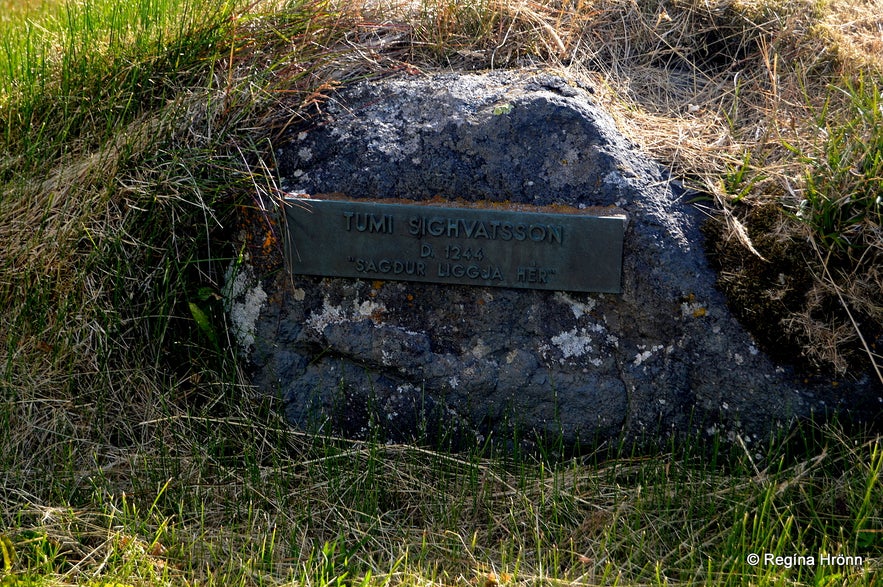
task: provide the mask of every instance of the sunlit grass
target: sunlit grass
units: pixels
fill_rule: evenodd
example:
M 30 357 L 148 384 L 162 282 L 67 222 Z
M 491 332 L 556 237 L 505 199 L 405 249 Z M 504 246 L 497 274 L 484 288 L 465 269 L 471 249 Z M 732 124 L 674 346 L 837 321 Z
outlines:
M 183 83 L 210 58 L 222 25 L 232 14 L 234 3 L 221 0 L 139 0 L 124 3 L 87 0 L 61 4 L 43 9 L 33 18 L 21 18 L 0 25 L 0 120 L 7 147 L 26 156 L 13 161 L 44 160 L 60 151 L 63 144 L 79 141 L 94 148 L 139 115 L 161 104 L 179 89 L 169 86 L 169 75 Z
M 720 4 L 605 1 L 589 3 L 450 2 L 388 3 L 382 14 L 358 2 L 231 3 L 209 0 L 82 0 L 69 4 L 0 2 L 0 172 L 0 585 L 479 585 L 736 585 L 751 584 L 874 585 L 883 558 L 883 456 L 878 435 L 807 426 L 787 439 L 748 450 L 735 439 L 717 439 L 714 448 L 692 439 L 650 458 L 614 450 L 564 463 L 489 452 L 485 447 L 458 456 L 414 446 L 362 443 L 300 434 L 279 421 L 280 405 L 251 395 L 231 352 L 219 294 L 226 265 L 241 253 L 228 242 L 236 213 L 273 194 L 272 143 L 278 132 L 315 113 L 334 84 L 395 72 L 540 63 L 574 67 L 594 80 L 598 93 L 634 137 L 685 181 L 713 192 L 723 177 L 739 201 L 722 204 L 735 207 L 785 201 L 797 227 L 802 198 L 815 234 L 850 252 L 856 225 L 879 229 L 878 201 L 858 190 L 879 183 L 879 87 L 834 52 L 820 51 L 812 11 L 797 3 Z M 838 554 L 863 558 L 857 566 L 750 565 L 751 553 L 787 556 Z M 848 201 L 862 217 L 826 208 L 843 189 L 860 195 Z M 849 298 L 867 300 L 870 316 L 880 289 Z M 709 41 L 719 47 L 721 59 L 707 53 Z M 880 244 L 871 237 L 857 255 Z M 837 152 L 871 156 L 837 159 Z
M 0 21 L 20 22 L 21 18 L 38 16 L 41 11 L 49 7 L 57 5 L 57 0 L 0 0 Z
M 726 468 L 713 467 L 688 444 L 653 458 L 609 455 L 556 464 L 473 453 L 452 455 L 409 446 L 356 443 L 298 435 L 276 424 L 253 424 L 244 412 L 213 422 L 187 417 L 177 424 L 169 415 L 162 427 L 175 432 L 165 443 L 155 441 L 114 466 L 80 470 L 87 484 L 88 507 L 56 507 L 5 500 L 6 585 L 27 579 L 43 584 L 90 584 L 110 582 L 156 585 L 384 585 L 388 584 L 519 585 L 554 582 L 578 585 L 664 585 L 827 584 L 872 586 L 883 562 L 883 486 L 880 479 L 883 453 L 879 437 L 843 437 L 839 428 L 808 429 L 762 454 L 716 453 Z M 59 493 L 78 491 L 72 478 L 51 481 Z M 161 456 L 184 450 L 189 462 L 185 468 Z M 843 557 L 841 564 L 820 563 L 822 556 Z M 804 456 L 787 454 L 796 447 Z

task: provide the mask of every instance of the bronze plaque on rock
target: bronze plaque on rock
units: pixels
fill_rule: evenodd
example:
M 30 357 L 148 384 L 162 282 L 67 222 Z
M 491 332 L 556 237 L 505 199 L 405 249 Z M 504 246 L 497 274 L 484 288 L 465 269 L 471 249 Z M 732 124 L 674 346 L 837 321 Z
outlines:
M 621 289 L 621 268 L 626 216 L 620 210 L 593 212 L 561 207 L 528 208 L 495 204 L 483 207 L 291 197 L 286 199 L 287 237 L 287 255 L 293 274 L 384 280 L 400 280 L 435 283 L 584 292 L 620 293 Z

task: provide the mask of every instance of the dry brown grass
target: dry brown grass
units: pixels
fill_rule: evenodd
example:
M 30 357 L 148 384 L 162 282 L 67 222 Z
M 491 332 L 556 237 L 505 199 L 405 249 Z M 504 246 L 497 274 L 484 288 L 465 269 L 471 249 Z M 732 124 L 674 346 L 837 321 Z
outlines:
M 744 268 L 744 255 L 773 256 L 785 281 L 806 270 L 817 277 L 802 297 L 777 313 L 764 315 L 789 334 L 776 342 L 761 334 L 766 344 L 781 344 L 825 370 L 832 367 L 841 374 L 856 366 L 880 363 L 857 344 L 859 333 L 845 311 L 830 311 L 837 292 L 853 292 L 841 297 L 863 313 L 866 333 L 872 340 L 881 334 L 880 301 L 881 284 L 874 269 L 881 245 L 879 226 L 868 234 L 877 249 L 831 278 L 822 278 L 824 267 L 816 255 L 800 253 L 813 234 L 790 216 L 779 215 L 776 224 L 762 223 L 763 240 L 777 243 L 759 252 L 746 225 L 754 209 L 772 204 L 793 212 L 800 202 L 807 165 L 785 143 L 804 153 L 817 153 L 823 132 L 817 119 L 826 103 L 834 120 L 847 102 L 830 90 L 848 77 L 883 72 L 883 12 L 873 3 L 833 3 L 829 6 L 810 2 L 722 3 L 674 2 L 665 8 L 654 3 L 613 2 L 592 4 L 599 12 L 590 29 L 607 43 L 583 41 L 579 65 L 594 70 L 610 87 L 609 105 L 617 114 L 623 130 L 677 176 L 703 192 L 713 195 L 726 229 L 718 236 L 727 246 L 720 252 L 723 288 L 730 291 L 742 281 L 761 281 L 763 276 Z M 764 296 L 780 299 L 789 293 L 768 282 L 743 300 L 743 317 L 768 303 Z M 736 198 L 724 179 L 742 166 L 753 184 Z
M 826 5 L 824 16 L 820 19 L 819 30 L 839 57 L 848 63 L 857 64 L 879 71 L 883 54 L 883 16 L 883 3 L 879 0 L 855 0 L 848 2 L 831 2 Z
M 549 564 L 569 558 L 557 571 L 585 584 L 603 581 L 613 552 L 621 573 L 651 583 L 654 559 L 682 570 L 682 582 L 708 583 L 696 570 L 728 556 L 728 531 L 743 518 L 743 504 L 778 499 L 763 534 L 775 537 L 786 521 L 807 512 L 832 524 L 808 533 L 835 532 L 844 519 L 836 507 L 850 482 L 849 505 L 879 504 L 879 486 L 860 476 L 843 480 L 840 473 L 859 471 L 868 460 L 850 440 L 832 443 L 849 455 L 802 485 L 800 481 L 820 460 L 785 469 L 761 466 L 730 479 L 689 467 L 686 459 L 631 460 L 561 471 L 513 469 L 408 447 L 353 444 L 298 435 L 279 421 L 275 409 L 248 395 L 232 358 L 214 352 L 186 309 L 188 301 L 214 303 L 225 261 L 238 252 L 217 249 L 231 205 L 253 206 L 254 185 L 271 194 L 273 177 L 260 166 L 269 137 L 319 110 L 335 84 L 365 76 L 419 75 L 422 70 L 549 66 L 590 80 L 627 135 L 690 187 L 710 196 L 708 207 L 722 214 L 713 238 L 724 287 L 748 317 L 791 333 L 780 350 L 787 360 L 799 352 L 828 369 L 853 370 L 861 341 L 856 327 L 835 309 L 848 304 L 867 325 L 883 323 L 881 265 L 866 258 L 856 266 L 827 264 L 815 254 L 809 230 L 786 214 L 800 199 L 806 166 L 784 143 L 813 153 L 822 134 L 816 119 L 832 83 L 882 69 L 880 0 L 866 2 L 643 0 L 342 1 L 310 3 L 306 9 L 322 11 L 307 27 L 257 4 L 235 22 L 234 37 L 198 84 L 181 85 L 173 99 L 122 126 L 103 144 L 77 143 L 37 167 L 15 164 L 19 151 L 0 154 L 9 173 L 0 193 L 0 340 L 6 341 L 0 395 L 0 522 L 28 530 L 62 552 L 70 567 L 45 571 L 63 583 L 100 577 L 111 560 L 136 561 L 131 583 L 210 584 L 232 577 L 244 584 L 275 584 L 343 530 L 362 568 L 389 569 L 394 583 L 493 584 L 503 578 L 501 561 L 523 565 L 521 585 L 549 578 Z M 752 184 L 737 201 L 725 179 L 744 164 Z M 405 574 L 392 563 L 404 552 L 420 561 Z M 844 110 L 846 100 L 834 92 L 830 112 Z M 57 504 L 87 504 L 80 512 Z M 34 543 L 18 544 L 24 558 Z M 166 556 L 156 544 L 178 548 Z

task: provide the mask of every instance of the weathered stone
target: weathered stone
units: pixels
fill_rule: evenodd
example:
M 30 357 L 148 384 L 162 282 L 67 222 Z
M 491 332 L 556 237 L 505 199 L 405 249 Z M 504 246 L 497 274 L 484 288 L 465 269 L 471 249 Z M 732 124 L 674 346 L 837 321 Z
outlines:
M 325 105 L 322 119 L 293 132 L 277 153 L 285 188 L 292 193 L 342 193 L 351 198 L 433 199 L 541 205 L 617 206 L 630 217 L 623 247 L 622 294 L 591 294 L 297 276 L 280 271 L 251 276 L 250 288 L 242 287 L 250 269 L 230 278 L 240 296 L 230 296 L 231 309 L 248 298 L 260 308 L 237 308 L 236 317 L 259 317 L 239 327 L 254 385 L 285 398 L 288 418 L 297 425 L 359 437 L 375 433 L 395 441 L 448 434 L 471 437 L 505 436 L 518 429 L 523 437 L 548 436 L 573 444 L 618 439 L 657 441 L 675 433 L 719 431 L 751 442 L 796 419 L 840 408 L 881 409 L 880 391 L 869 381 L 807 384 L 788 367 L 771 362 L 730 314 L 705 259 L 698 229 L 701 217 L 658 168 L 618 134 L 611 119 L 592 99 L 591 90 L 552 74 L 497 73 L 482 75 L 439 75 L 365 82 L 343 90 Z

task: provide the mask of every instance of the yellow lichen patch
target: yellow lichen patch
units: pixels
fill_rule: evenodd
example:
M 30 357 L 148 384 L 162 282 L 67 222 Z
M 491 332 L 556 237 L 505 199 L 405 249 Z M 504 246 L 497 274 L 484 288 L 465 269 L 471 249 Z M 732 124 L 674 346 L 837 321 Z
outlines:
M 238 218 L 242 243 L 245 247 L 252 262 L 259 273 L 264 274 L 279 268 L 283 263 L 283 247 L 277 235 L 279 231 L 279 225 L 275 220 L 263 211 L 251 206 L 240 206 Z
M 268 233 L 266 236 L 262 245 L 262 251 L 266 254 L 270 254 L 278 245 L 278 241 L 272 233 Z

